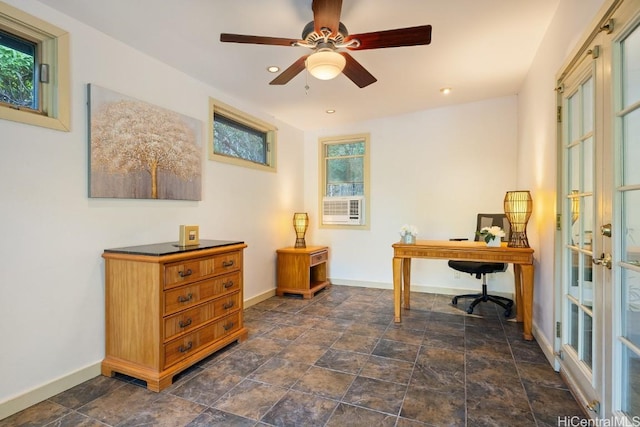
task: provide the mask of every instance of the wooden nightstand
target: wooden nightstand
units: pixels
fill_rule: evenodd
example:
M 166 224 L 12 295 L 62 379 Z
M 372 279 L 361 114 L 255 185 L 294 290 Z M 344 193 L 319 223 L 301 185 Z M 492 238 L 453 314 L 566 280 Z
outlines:
M 327 278 L 328 252 L 328 247 L 324 246 L 310 246 L 305 248 L 296 248 L 290 247 L 277 250 L 277 287 L 276 294 L 281 297 L 286 293 L 301 294 L 304 299 L 309 299 L 318 291 L 331 285 Z

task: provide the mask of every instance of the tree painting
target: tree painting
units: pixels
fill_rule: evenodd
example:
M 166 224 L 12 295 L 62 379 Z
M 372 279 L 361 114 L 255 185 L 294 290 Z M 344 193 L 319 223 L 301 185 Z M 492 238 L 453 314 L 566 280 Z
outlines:
M 90 160 L 91 164 L 90 197 L 138 198 L 201 200 L 201 165 L 200 122 L 186 116 L 91 85 L 89 89 L 90 107 Z

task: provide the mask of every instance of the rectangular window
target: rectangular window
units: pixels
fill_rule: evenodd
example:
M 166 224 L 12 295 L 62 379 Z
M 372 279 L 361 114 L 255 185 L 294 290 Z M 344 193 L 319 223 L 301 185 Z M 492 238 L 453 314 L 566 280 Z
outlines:
M 324 195 L 329 197 L 344 196 L 355 196 L 364 195 L 364 174 L 365 152 L 365 141 L 354 141 L 356 142 L 336 143 L 328 143 L 324 144 L 325 152 L 326 186 Z
M 214 114 L 214 153 L 246 160 L 265 165 L 267 164 L 267 136 L 265 132 L 258 131 L 250 127 L 237 122 L 220 114 Z
M 0 31 L 0 102 L 8 104 L 15 107 L 25 107 L 33 110 L 37 110 L 39 106 L 37 101 L 38 85 L 35 79 L 37 63 L 36 58 L 36 44 L 32 42 L 12 35 L 4 31 Z
M 69 64 L 69 36 L 67 32 L 20 10 L 0 2 L 0 118 L 65 131 L 70 130 Z
M 321 226 L 357 228 L 369 229 L 370 209 L 369 196 L 370 192 L 369 177 L 369 160 L 370 154 L 368 134 L 323 138 L 319 139 L 319 164 L 320 178 L 319 205 L 322 218 L 320 222 Z M 358 211 L 353 214 L 352 209 Z
M 271 125 L 233 108 L 211 99 L 210 104 L 210 118 L 211 122 L 209 152 L 209 159 L 254 168 L 275 171 L 276 128 Z

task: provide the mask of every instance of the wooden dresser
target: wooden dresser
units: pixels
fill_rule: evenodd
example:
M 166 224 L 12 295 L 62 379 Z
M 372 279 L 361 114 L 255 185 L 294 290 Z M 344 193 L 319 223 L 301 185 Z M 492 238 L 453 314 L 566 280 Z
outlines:
M 305 248 L 298 248 L 290 247 L 277 250 L 277 286 L 276 295 L 282 296 L 286 293 L 300 294 L 305 299 L 311 298 L 317 292 L 330 285 L 327 275 L 328 251 L 328 247 L 324 246 L 310 246 Z
M 201 240 L 198 246 L 180 247 L 174 242 L 104 250 L 105 268 L 106 356 L 102 363 L 102 374 L 109 377 L 118 372 L 146 381 L 148 389 L 158 392 L 170 385 L 174 375 L 232 342 L 246 340 L 247 332 L 243 325 L 243 249 L 247 247 L 243 242 L 210 240 Z

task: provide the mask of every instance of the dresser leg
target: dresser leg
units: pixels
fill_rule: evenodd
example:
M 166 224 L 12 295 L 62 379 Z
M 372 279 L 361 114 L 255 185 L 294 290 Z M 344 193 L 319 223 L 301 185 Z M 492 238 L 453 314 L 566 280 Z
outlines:
M 115 373 L 113 370 L 103 364 L 102 363 L 101 370 L 101 374 L 104 376 L 109 377 L 113 377 Z

